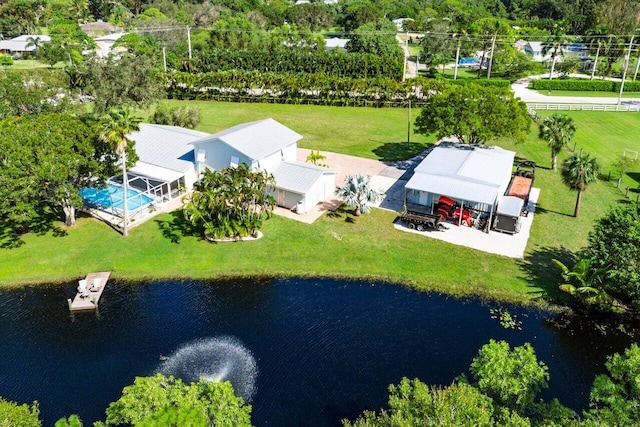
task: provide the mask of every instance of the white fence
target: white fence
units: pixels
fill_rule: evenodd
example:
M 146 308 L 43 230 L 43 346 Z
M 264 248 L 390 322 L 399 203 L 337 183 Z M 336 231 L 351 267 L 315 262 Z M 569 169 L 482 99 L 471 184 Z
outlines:
M 605 104 L 568 104 L 546 103 L 527 103 L 528 110 L 549 110 L 568 111 L 566 110 L 575 111 L 602 111 L 635 112 L 640 112 L 640 104 L 623 104 L 619 105 Z

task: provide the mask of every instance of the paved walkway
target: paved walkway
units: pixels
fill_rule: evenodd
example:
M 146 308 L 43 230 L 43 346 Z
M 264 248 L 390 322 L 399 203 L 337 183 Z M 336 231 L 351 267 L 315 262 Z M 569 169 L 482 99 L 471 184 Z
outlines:
M 545 95 L 536 91 L 529 89 L 528 86 L 533 79 L 548 78 L 548 74 L 543 75 L 532 76 L 518 80 L 511 86 L 515 97 L 520 99 L 525 102 L 530 103 L 576 104 L 585 104 L 616 105 L 618 102 L 618 97 L 593 97 L 571 96 L 553 96 Z M 632 104 L 640 104 L 640 98 L 622 98 L 621 104 L 625 105 Z M 584 75 L 576 74 L 572 74 L 571 77 L 584 77 Z

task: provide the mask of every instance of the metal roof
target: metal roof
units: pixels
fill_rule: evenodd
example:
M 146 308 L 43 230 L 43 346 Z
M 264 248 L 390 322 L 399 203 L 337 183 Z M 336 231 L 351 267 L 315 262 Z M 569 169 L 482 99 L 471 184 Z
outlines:
M 138 161 L 133 168 L 132 168 L 127 172 L 135 173 L 164 182 L 171 182 L 175 181 L 184 176 L 184 173 L 149 164 L 144 162 Z
M 7 40 L 0 40 L 0 50 L 6 50 L 12 52 L 33 52 L 37 49 L 35 43 L 28 47 L 26 46 L 32 41 L 37 42 L 41 44 L 45 42 L 50 42 L 51 40 L 50 36 L 46 35 L 23 35 Z
M 242 124 L 241 124 L 214 134 L 193 143 L 196 144 L 206 143 L 220 141 L 228 145 L 253 160 L 259 160 L 290 146 L 302 138 L 302 136 L 271 118 Z
M 406 185 L 406 188 L 434 193 L 468 201 L 494 204 L 497 198 L 506 188 L 510 180 L 515 153 L 498 147 L 472 146 L 460 144 L 436 146 L 415 169 L 415 173 Z
M 302 162 L 291 162 L 283 161 L 274 169 L 273 174 L 278 188 L 300 194 L 306 194 L 318 180 L 326 173 L 337 173 L 336 171 Z
M 197 131 L 174 126 L 142 123 L 140 126 L 140 130 L 129 135 L 129 138 L 135 142 L 135 150 L 139 157 L 140 162 L 184 173 L 194 168 L 194 148 L 192 143 L 205 137 L 209 136 L 209 134 Z
M 503 196 L 499 198 L 496 212 L 499 214 L 507 215 L 515 217 L 519 217 L 521 213 L 524 204 L 524 200 L 514 196 Z

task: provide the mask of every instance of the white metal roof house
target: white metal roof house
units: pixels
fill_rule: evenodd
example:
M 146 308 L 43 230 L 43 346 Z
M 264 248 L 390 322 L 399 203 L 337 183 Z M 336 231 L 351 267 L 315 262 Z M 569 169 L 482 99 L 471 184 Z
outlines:
M 51 40 L 50 36 L 46 35 L 22 35 L 12 39 L 6 40 L 0 40 L 0 52 L 12 55 L 18 55 L 33 54 L 37 47 L 34 42 L 41 44 L 45 42 L 50 42 Z
M 329 52 L 335 49 L 340 49 L 338 50 L 346 51 L 346 44 L 351 40 L 347 38 L 343 38 L 333 37 L 331 38 L 325 39 L 325 47 L 327 52 Z
M 95 52 L 96 56 L 101 58 L 106 57 L 111 53 L 119 51 L 126 51 L 126 48 L 122 47 L 114 49 L 114 45 L 119 38 L 127 34 L 127 33 L 120 32 L 106 35 L 94 38 L 96 45 Z
M 288 208 L 297 208 L 299 213 L 305 212 L 334 191 L 336 172 L 297 161 L 297 143 L 302 136 L 271 118 L 262 120 L 241 124 L 193 142 L 197 172 L 202 173 L 207 167 L 216 170 L 244 163 L 257 170 L 264 170 L 275 175 L 276 188 L 274 192 L 278 205 Z
M 438 201 L 440 196 L 445 196 L 454 200 L 464 206 L 493 214 L 498 200 L 505 193 L 511 178 L 515 153 L 498 147 L 474 146 L 462 144 L 442 143 L 431 151 L 416 168 L 414 174 L 405 186 L 406 203 L 418 205 L 424 211 L 433 212 L 434 203 Z
M 131 140 L 135 142 L 135 150 L 139 158 L 135 166 L 128 170 L 129 183 L 133 187 L 167 201 L 179 196 L 181 186 L 190 191 L 198 177 L 196 170 L 194 153 L 192 143 L 210 135 L 206 133 L 174 126 L 142 123 L 139 131 L 130 134 Z

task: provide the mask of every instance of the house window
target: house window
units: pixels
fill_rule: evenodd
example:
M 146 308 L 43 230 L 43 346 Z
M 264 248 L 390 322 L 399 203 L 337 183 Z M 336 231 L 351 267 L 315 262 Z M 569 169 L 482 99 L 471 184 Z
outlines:
M 238 166 L 239 162 L 239 158 L 235 156 L 232 156 L 230 162 L 230 167 L 235 168 Z
M 200 163 L 204 163 L 206 160 L 206 150 L 202 148 L 199 148 L 197 152 L 196 161 Z

